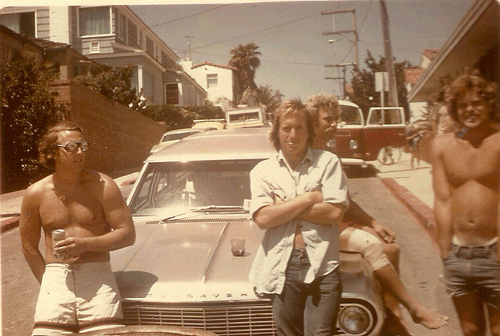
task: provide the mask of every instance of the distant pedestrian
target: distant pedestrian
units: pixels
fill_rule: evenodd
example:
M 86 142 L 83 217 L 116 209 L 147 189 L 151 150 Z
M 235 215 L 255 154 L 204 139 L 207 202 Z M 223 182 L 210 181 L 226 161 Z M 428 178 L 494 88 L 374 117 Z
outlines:
M 433 136 L 456 132 L 459 128 L 457 122 L 451 116 L 449 112 L 449 107 L 446 100 L 447 85 L 438 93 L 434 103 L 430 106 L 431 112 L 431 121 Z
M 37 280 L 41 283 L 40 291 L 36 307 L 33 335 L 56 335 L 85 332 L 123 325 L 120 296 L 114 275 L 111 270 L 109 251 L 119 249 L 133 244 L 135 240 L 135 231 L 130 214 L 117 185 L 111 178 L 101 173 L 84 169 L 85 155 L 89 145 L 83 136 L 82 128 L 71 122 L 63 121 L 51 128 L 40 144 L 40 160 L 49 168 L 54 170 L 53 174 L 35 183 L 28 188 L 24 197 L 21 212 L 20 231 L 24 256 Z M 63 230 L 62 237 L 57 243 L 53 243 L 53 230 Z M 38 250 L 42 229 L 45 240 L 45 250 L 43 254 Z
M 250 173 L 252 197 L 251 210 L 252 218 L 259 227 L 265 231 L 264 237 L 256 255 L 249 277 L 256 286 L 257 293 L 271 295 L 274 315 L 278 334 L 286 336 L 330 336 L 336 334 L 337 315 L 339 310 L 342 290 L 339 267 L 338 225 L 348 204 L 346 184 L 339 159 L 334 154 L 321 150 L 315 150 L 310 148 L 314 138 L 313 122 L 303 103 L 296 98 L 282 103 L 276 112 L 270 138 L 278 152 L 276 156 L 261 162 Z
M 451 117 L 461 126 L 461 131 L 437 136 L 434 140 L 432 149 L 433 185 L 435 196 L 434 210 L 438 228 L 439 244 L 443 261 L 445 280 L 452 297 L 465 336 L 486 335 L 487 319 L 493 336 L 500 336 L 500 256 L 498 252 L 498 242 L 500 231 L 500 132 L 492 127 L 493 117 L 498 113 L 496 101 L 496 86 L 478 76 L 464 75 L 454 81 L 449 88 Z
M 420 128 L 415 124 L 409 124 L 406 128 L 405 136 L 411 156 L 411 168 L 414 169 L 414 160 L 416 160 L 419 167 L 420 167 L 419 147 L 419 143 L 422 138 L 422 134 Z

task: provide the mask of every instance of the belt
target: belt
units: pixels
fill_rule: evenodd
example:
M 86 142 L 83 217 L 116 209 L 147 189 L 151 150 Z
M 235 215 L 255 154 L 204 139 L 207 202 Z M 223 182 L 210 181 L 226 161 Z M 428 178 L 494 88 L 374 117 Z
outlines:
M 477 258 L 488 258 L 494 254 L 496 249 L 496 242 L 492 244 L 484 246 L 466 245 L 458 245 L 452 244 L 452 250 L 457 257 L 468 259 Z

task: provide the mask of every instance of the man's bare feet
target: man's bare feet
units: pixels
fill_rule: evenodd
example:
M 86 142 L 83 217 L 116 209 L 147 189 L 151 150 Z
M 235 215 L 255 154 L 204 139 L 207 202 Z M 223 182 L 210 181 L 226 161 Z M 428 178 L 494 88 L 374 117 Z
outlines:
M 386 309 L 387 318 L 386 318 L 384 330 L 390 333 L 390 335 L 397 336 L 415 336 L 410 330 L 402 316 L 396 316 L 390 309 Z
M 414 311 L 409 311 L 412 317 L 414 322 L 421 324 L 426 327 L 430 329 L 437 329 L 447 324 L 449 319 L 447 316 L 441 315 L 426 308 L 422 306 L 418 306 Z

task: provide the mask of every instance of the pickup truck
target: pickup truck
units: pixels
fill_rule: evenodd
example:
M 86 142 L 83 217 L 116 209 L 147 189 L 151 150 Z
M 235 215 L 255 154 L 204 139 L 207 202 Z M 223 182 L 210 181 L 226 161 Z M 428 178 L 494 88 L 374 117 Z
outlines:
M 401 157 L 402 149 L 406 144 L 405 133 L 405 115 L 402 107 L 371 107 L 366 121 L 360 108 L 352 102 L 341 100 L 339 102 L 341 109 L 341 121 L 340 121 L 333 146 L 335 146 L 337 155 L 341 158 L 344 166 L 363 166 L 367 164 L 367 161 L 373 161 L 377 160 L 384 164 L 388 165 L 397 163 Z

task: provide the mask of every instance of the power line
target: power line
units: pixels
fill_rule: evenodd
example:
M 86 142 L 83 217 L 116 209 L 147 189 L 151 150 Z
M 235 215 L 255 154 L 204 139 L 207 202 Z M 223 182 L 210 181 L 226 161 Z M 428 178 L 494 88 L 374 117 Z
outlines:
M 178 21 L 188 18 L 203 14 L 204 13 L 216 10 L 223 7 L 227 6 L 230 4 L 226 4 L 224 5 L 218 6 L 214 8 L 213 8 L 200 12 L 187 16 L 176 19 L 170 21 L 148 26 L 151 28 L 167 24 Z
M 324 63 L 320 63 L 300 62 L 296 62 L 278 61 L 268 60 L 259 58 L 261 62 L 273 63 L 282 64 L 304 65 L 320 66 L 324 67 Z M 195 53 L 203 55 L 213 56 L 222 57 L 228 57 L 228 55 L 222 55 L 209 53 L 197 51 Z
M 280 24 L 273 26 L 254 31 L 241 35 L 224 40 L 216 42 L 211 43 L 193 48 L 192 49 L 192 50 L 204 48 L 224 43 L 233 40 L 243 37 L 249 36 L 258 33 L 264 32 L 272 29 L 290 24 L 296 22 L 310 18 L 319 14 L 316 13 L 311 15 L 300 18 Z

